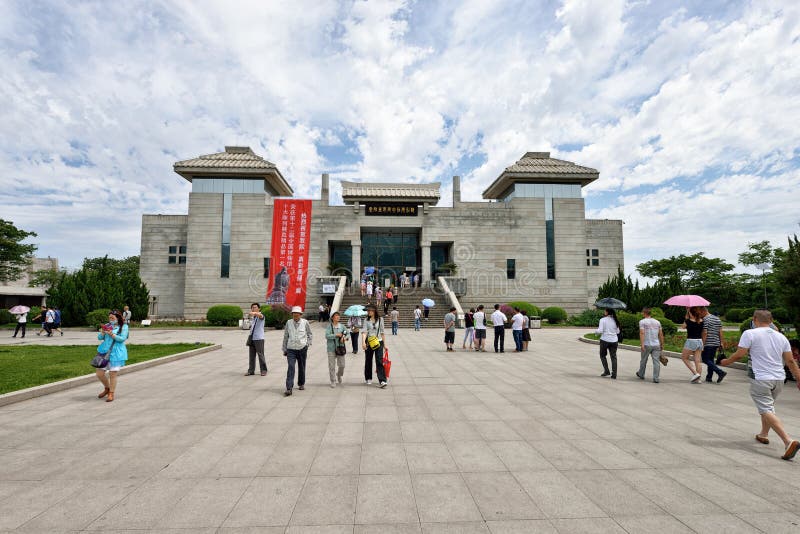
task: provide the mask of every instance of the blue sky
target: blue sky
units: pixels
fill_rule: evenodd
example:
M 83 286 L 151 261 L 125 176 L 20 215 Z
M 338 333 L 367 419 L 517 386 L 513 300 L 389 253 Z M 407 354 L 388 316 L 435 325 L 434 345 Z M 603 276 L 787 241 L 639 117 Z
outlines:
M 85 256 L 138 254 L 142 213 L 185 213 L 189 185 L 170 170 L 174 161 L 222 150 L 225 145 L 247 145 L 279 166 L 299 196 L 317 197 L 321 172 L 331 173 L 333 194 L 338 192 L 338 179 L 442 181 L 444 199 L 449 199 L 451 176 L 462 175 L 462 197 L 473 201 L 500 172 L 527 151 L 541 151 L 600 170 L 600 180 L 583 190 L 590 217 L 624 219 L 626 269 L 650 258 L 701 251 L 733 262 L 749 242 L 768 240 L 780 247 L 788 235 L 800 231 L 797 201 L 800 196 L 800 97 L 800 6 L 778 1 L 591 1 L 333 2 L 317 0 L 287 3 L 162 1 L 152 2 L 6 2 L 0 30 L 0 216 L 38 234 L 39 255 L 56 256 L 64 266 L 76 267 Z

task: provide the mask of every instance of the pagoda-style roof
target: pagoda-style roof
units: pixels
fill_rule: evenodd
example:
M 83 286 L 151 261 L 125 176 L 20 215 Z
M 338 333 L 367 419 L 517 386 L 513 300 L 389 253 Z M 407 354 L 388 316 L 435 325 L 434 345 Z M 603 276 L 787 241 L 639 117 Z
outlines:
M 515 183 L 577 183 L 584 186 L 599 178 L 599 172 L 595 169 L 578 165 L 573 162 L 552 158 L 549 152 L 527 152 L 522 158 L 505 169 L 500 175 L 483 193 L 483 199 L 497 199 Z
M 341 181 L 343 200 L 347 203 L 376 201 L 414 202 L 436 204 L 440 198 L 440 182 L 421 184 L 388 183 L 374 182 L 359 182 Z
M 194 176 L 200 177 L 212 176 L 220 178 L 264 178 L 280 196 L 291 196 L 293 191 L 280 172 L 275 164 L 254 153 L 249 147 L 233 146 L 226 146 L 224 152 L 198 156 L 194 158 L 177 162 L 172 166 L 175 172 L 190 182 Z

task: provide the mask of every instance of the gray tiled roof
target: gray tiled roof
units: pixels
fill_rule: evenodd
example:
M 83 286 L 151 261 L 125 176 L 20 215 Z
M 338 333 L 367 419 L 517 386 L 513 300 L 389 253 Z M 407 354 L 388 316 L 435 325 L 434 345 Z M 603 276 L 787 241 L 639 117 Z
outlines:
M 376 183 L 357 182 L 341 181 L 342 196 L 345 200 L 368 199 L 376 199 L 393 200 L 397 199 L 406 200 L 414 200 L 431 201 L 440 199 L 440 182 L 425 184 Z
M 599 172 L 595 169 L 589 167 L 581 166 L 569 161 L 551 158 L 549 152 L 527 152 L 518 161 L 507 167 L 483 193 L 483 199 L 499 199 L 515 182 L 548 183 L 579 183 L 583 186 L 587 185 L 599 177 Z
M 199 156 L 191 159 L 177 162 L 173 165 L 175 169 L 183 167 L 189 168 L 218 169 L 277 169 L 274 164 L 257 155 L 248 147 L 226 146 L 224 152 Z
M 569 161 L 551 158 L 549 152 L 528 152 L 518 161 L 505 169 L 505 172 L 512 173 L 535 173 L 558 174 L 598 174 L 597 170 L 592 168 L 581 166 Z

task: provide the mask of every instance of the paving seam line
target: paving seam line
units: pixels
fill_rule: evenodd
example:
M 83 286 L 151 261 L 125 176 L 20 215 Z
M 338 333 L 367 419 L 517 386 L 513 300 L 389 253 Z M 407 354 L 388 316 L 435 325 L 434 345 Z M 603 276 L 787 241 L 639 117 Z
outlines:
M 619 349 L 641 352 L 640 346 L 626 345 L 620 343 L 618 346 Z M 681 359 L 681 353 L 664 350 L 661 353 L 667 357 Z M 728 367 L 736 369 L 746 370 L 748 366 L 744 363 L 736 362 L 728 366 Z M 599 340 L 593 340 L 582 336 L 578 338 L 578 340 L 585 343 L 596 345 L 600 344 Z
M 0 407 L 49 394 L 74 388 L 97 381 L 96 374 L 89 374 L 60 381 L 15 391 L 0 395 Z M 124 367 L 119 371 L 120 375 L 143 370 L 152 367 L 199 355 L 222 348 L 222 344 L 215 344 L 207 347 L 203 347 L 141 362 Z

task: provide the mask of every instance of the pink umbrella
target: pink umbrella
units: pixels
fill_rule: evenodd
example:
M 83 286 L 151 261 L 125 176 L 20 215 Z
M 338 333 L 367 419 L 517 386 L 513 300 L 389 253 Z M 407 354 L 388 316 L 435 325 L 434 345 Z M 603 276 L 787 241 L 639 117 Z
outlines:
M 12 314 L 22 314 L 26 313 L 30 311 L 30 308 L 26 306 L 21 305 L 17 305 L 7 310 Z
M 678 306 L 690 307 L 697 306 L 706 306 L 710 304 L 710 302 L 703 298 L 697 295 L 675 295 L 663 303 L 667 305 Z

